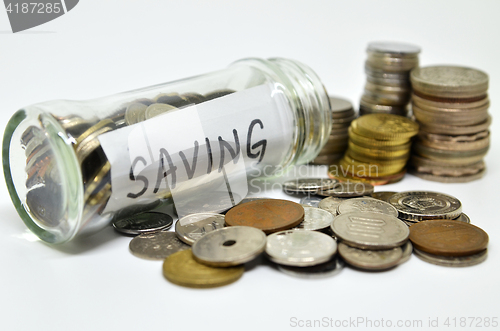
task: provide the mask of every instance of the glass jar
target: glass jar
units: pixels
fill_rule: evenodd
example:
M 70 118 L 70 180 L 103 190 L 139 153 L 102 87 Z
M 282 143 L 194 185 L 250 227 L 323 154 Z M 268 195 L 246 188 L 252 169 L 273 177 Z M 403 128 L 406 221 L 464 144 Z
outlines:
M 161 202 L 173 199 L 178 215 L 206 211 L 221 211 L 239 202 L 248 192 L 247 182 L 250 176 L 272 176 L 292 165 L 309 162 L 317 155 L 328 138 L 331 124 L 329 98 L 318 76 L 306 65 L 284 58 L 262 59 L 251 58 L 238 61 L 221 71 L 87 101 L 58 100 L 31 105 L 16 112 L 8 123 L 3 139 L 3 165 L 7 186 L 16 210 L 29 229 L 45 242 L 63 244 L 76 236 L 95 232 L 115 220 L 158 207 Z

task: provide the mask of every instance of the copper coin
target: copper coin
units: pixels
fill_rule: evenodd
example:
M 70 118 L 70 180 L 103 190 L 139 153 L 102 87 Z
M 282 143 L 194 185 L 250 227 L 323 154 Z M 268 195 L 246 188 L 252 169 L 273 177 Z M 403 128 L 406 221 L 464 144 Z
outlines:
M 248 226 L 260 229 L 268 234 L 292 228 L 301 223 L 304 219 L 304 209 L 301 205 L 291 201 L 276 199 L 260 199 L 236 206 L 227 212 L 225 219 L 226 226 Z
M 430 220 L 417 223 L 410 227 L 410 239 L 415 248 L 431 254 L 445 256 L 465 256 L 477 253 L 486 249 L 488 242 L 488 237 L 487 233 L 478 227 L 470 224 L 453 220 Z

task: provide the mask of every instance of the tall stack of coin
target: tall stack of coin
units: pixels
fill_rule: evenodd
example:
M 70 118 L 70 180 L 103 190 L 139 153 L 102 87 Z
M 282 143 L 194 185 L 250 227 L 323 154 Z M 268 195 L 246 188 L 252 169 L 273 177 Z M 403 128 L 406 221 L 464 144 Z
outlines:
M 348 129 L 351 123 L 357 116 L 354 110 L 352 103 L 345 99 L 334 97 L 330 97 L 330 102 L 332 114 L 332 128 L 331 133 L 327 142 L 316 158 L 311 162 L 320 165 L 329 165 L 341 159 L 348 145 Z
M 360 102 L 360 115 L 375 113 L 385 113 L 396 114 L 405 116 L 407 113 L 407 106 L 410 100 L 411 94 L 411 86 L 409 78 L 409 74 L 412 69 L 418 67 L 419 62 L 418 55 L 420 52 L 420 48 L 411 44 L 391 42 L 373 42 L 369 44 L 367 49 L 368 57 L 365 63 L 365 71 L 367 79 L 363 95 Z
M 454 66 L 431 66 L 412 70 L 411 79 L 413 87 L 412 107 L 414 115 L 420 126 L 418 138 L 413 147 L 413 153 L 411 162 L 413 174 L 425 179 L 442 182 L 468 182 L 482 177 L 485 171 L 485 166 L 483 159 L 489 148 L 490 139 L 488 130 L 491 120 L 488 113 L 489 99 L 487 95 L 488 83 L 488 75 L 481 71 L 470 68 Z
M 381 185 L 396 182 L 402 179 L 405 173 L 405 167 L 410 155 L 411 140 L 418 132 L 418 124 L 408 118 L 398 115 L 377 113 L 362 116 L 352 122 L 349 131 L 349 140 L 347 152 L 338 164 L 330 165 L 329 176 L 340 180 L 347 181 L 367 182 L 373 185 Z

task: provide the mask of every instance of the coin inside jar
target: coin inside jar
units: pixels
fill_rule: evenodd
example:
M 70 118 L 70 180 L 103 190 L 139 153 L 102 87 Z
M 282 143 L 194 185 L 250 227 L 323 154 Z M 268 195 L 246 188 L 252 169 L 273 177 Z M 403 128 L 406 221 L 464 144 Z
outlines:
M 304 208 L 299 204 L 290 201 L 277 199 L 261 199 L 236 206 L 226 213 L 225 220 L 227 226 L 248 226 L 257 228 L 262 230 L 267 234 L 273 233 L 279 231 L 292 228 L 302 222 L 304 218 Z
M 266 236 L 263 231 L 255 228 L 243 226 L 235 226 L 221 229 L 208 233 L 204 236 L 195 242 L 192 249 L 193 255 L 196 260 L 201 263 L 212 266 L 221 267 L 231 266 L 243 264 L 255 258 L 264 251 L 266 243 Z
M 351 246 L 364 249 L 374 249 L 372 250 L 388 249 L 400 246 L 407 241 L 409 234 L 408 226 L 394 216 L 380 213 L 366 212 L 350 212 L 352 213 L 341 214 L 336 217 L 331 226 L 333 231 L 339 239 Z
M 240 266 L 223 268 L 218 268 L 212 267 L 199 263 L 193 258 L 191 249 L 175 253 L 165 259 L 163 266 L 163 274 L 166 279 L 175 284 L 182 286 L 196 288 L 208 288 L 222 286 L 232 283 L 240 278 L 244 272 L 244 267 Z
M 300 267 L 312 266 L 326 262 L 332 258 L 336 253 L 337 249 L 337 245 L 333 238 L 325 234 L 314 231 L 286 230 L 269 235 L 267 239 L 267 243 L 265 251 L 270 260 L 278 264 Z
M 488 244 L 488 236 L 486 232 L 478 227 L 464 222 L 459 222 L 452 220 L 430 220 L 428 221 L 420 222 L 410 227 L 410 239 L 415 248 L 426 253 L 443 256 L 465 256 L 477 253 L 486 249 Z
M 185 216 L 178 220 L 175 226 L 175 231 L 180 240 L 181 240 L 187 244 L 192 245 L 197 240 L 207 233 L 224 227 L 224 215 L 213 213 L 198 213 L 196 214 L 192 214 Z

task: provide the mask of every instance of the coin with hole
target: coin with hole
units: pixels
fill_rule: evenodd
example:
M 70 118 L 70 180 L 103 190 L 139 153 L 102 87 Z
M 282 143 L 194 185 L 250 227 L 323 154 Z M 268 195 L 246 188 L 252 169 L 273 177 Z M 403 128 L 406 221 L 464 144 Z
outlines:
M 243 226 L 235 226 L 221 229 L 208 233 L 195 242 L 192 248 L 194 258 L 199 262 L 210 266 L 223 267 L 239 265 L 251 261 L 264 251 L 266 244 L 266 236 L 263 231 L 255 228 Z

